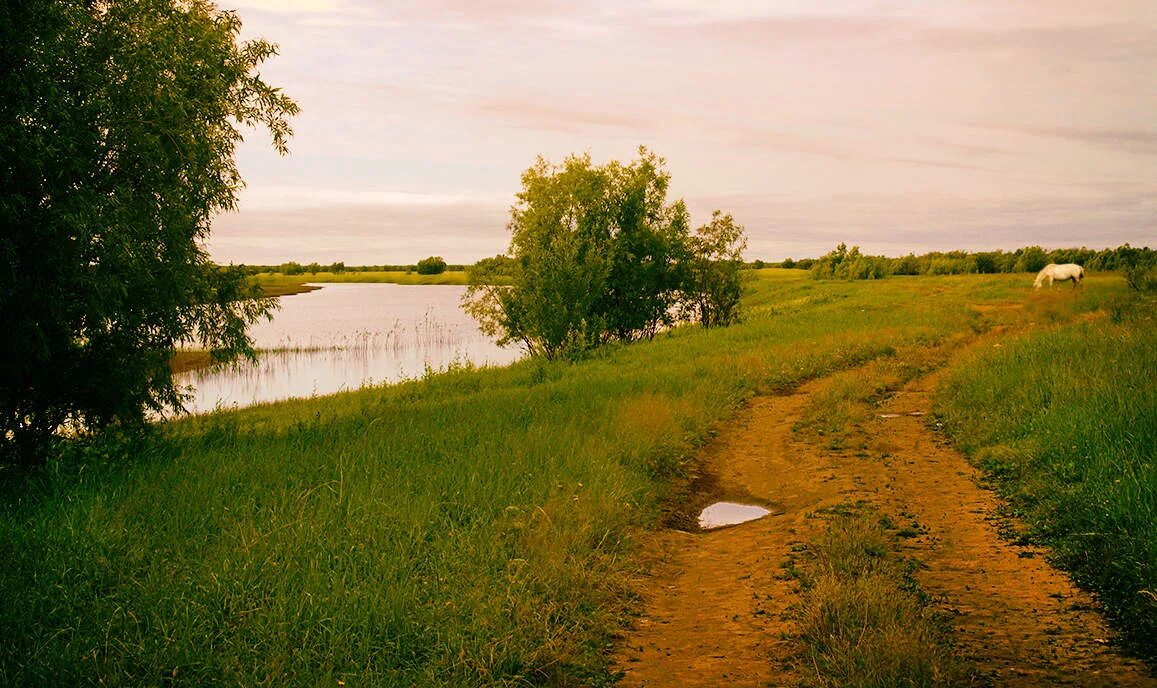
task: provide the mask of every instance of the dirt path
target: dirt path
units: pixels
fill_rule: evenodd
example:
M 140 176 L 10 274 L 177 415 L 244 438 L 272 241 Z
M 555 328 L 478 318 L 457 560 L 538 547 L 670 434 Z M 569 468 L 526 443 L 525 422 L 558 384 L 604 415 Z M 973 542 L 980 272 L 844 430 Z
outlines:
M 828 383 L 815 380 L 788 396 L 759 398 L 707 448 L 703 465 L 714 478 L 688 508 L 693 511 L 717 498 L 733 498 L 770 507 L 774 516 L 705 534 L 668 530 L 655 536 L 656 576 L 643 582 L 647 607 L 634 632 L 622 641 L 616 660 L 625 674 L 621 686 L 795 686 L 806 678 L 796 663 L 799 650 L 788 608 L 797 600 L 797 582 L 783 573 L 782 566 L 794 546 L 814 538 L 824 526 L 815 511 L 862 499 L 918 528 L 920 535 L 907 541 L 905 554 L 924 562 L 927 568 L 916 575 L 920 585 L 953 615 L 958 652 L 999 686 L 1157 686 L 1140 663 L 1117 655 L 1104 645 L 1109 632 L 1090 599 L 1047 563 L 1039 551 L 1002 542 L 990 517 L 995 505 L 992 494 L 976 486 L 974 470 L 926 426 L 935 378 L 918 379 L 882 405 L 876 418 L 868 424 L 870 456 L 886 458 L 855 458 L 799 440 L 791 431 L 811 395 Z

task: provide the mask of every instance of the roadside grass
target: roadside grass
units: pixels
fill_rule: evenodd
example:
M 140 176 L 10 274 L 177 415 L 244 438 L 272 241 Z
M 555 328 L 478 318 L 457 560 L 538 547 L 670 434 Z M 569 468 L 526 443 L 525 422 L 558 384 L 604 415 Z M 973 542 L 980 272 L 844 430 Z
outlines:
M 1053 294 L 1041 302 L 1040 328 L 958 362 L 936 397 L 936 410 L 956 443 L 987 474 L 1027 530 L 1027 537 L 1051 547 L 1055 561 L 1072 572 L 1079 584 L 1096 592 L 1132 649 L 1151 659 L 1157 657 L 1157 321 L 1157 302 L 1151 297 L 1121 291 L 1104 295 L 1104 317 L 1088 318 L 1074 324 L 1054 325 L 1056 303 L 1068 297 Z
M 32 476 L 0 476 L 0 627 L 0 682 L 6 685 L 315 684 L 444 686 L 603 685 L 613 681 L 605 650 L 636 605 L 631 580 L 638 572 L 633 532 L 661 524 L 664 504 L 694 469 L 695 449 L 752 394 L 775 392 L 914 347 L 928 347 L 1024 317 L 1021 309 L 999 308 L 979 317 L 976 303 L 1005 304 L 1032 298 L 1017 276 L 931 277 L 852 283 L 816 282 L 801 271 L 764 271 L 749 283 L 747 321 L 727 329 L 680 328 L 639 345 L 609 348 L 577 363 L 527 360 L 503 369 L 459 368 L 397 385 L 200 416 L 166 424 L 143 441 L 121 442 L 111 437 L 66 453 Z M 1044 304 L 1062 314 L 1078 300 Z
M 953 656 L 947 619 L 933 609 L 911 575 L 917 564 L 900 556 L 891 520 L 868 507 L 857 506 L 831 518 L 824 533 L 794 557 L 792 572 L 801 580 L 802 596 L 796 615 L 807 651 L 806 663 L 814 675 L 815 685 L 845 688 L 867 688 L 969 686 L 977 684 L 976 670 Z
M 969 336 L 962 332 L 938 344 L 924 346 L 918 345 L 903 346 L 888 355 L 873 360 L 861 367 L 835 373 L 829 386 L 812 396 L 804 410 L 802 417 L 793 427 L 793 433 L 834 451 L 864 452 L 868 447 L 868 434 L 864 426 L 874 418 L 878 405 L 892 393 L 911 380 L 932 371 L 946 362 L 948 350 Z

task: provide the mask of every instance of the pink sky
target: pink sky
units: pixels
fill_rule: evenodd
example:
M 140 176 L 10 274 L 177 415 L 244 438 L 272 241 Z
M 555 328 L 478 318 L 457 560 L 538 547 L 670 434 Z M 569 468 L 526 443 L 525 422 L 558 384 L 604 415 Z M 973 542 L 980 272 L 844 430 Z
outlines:
M 1083 0 L 854 2 L 652 0 L 640 2 L 501 1 L 347 2 L 340 0 L 232 0 L 247 29 L 282 45 L 261 73 L 303 105 L 288 159 L 273 154 L 261 132 L 251 132 L 238 157 L 247 185 L 239 212 L 218 217 L 209 249 L 221 262 L 344 261 L 349 264 L 404 263 L 437 253 L 451 262 L 469 262 L 507 249 L 506 219 L 523 171 L 540 154 L 557 161 L 572 152 L 590 152 L 596 161 L 628 160 L 641 143 L 668 159 L 673 198 L 684 197 L 699 223 L 716 207 L 732 213 L 748 229 L 748 259 L 817 256 L 842 241 L 888 255 L 944 249 L 1140 245 L 1157 240 L 1157 10 L 1150 1 Z

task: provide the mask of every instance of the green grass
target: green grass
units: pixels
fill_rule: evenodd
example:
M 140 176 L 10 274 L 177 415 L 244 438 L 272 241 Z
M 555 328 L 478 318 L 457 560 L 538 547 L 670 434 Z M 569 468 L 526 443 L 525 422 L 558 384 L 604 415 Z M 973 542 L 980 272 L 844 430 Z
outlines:
M 1097 592 L 1129 642 L 1142 654 L 1157 658 L 1157 324 L 1154 298 L 1132 294 L 1107 303 L 1104 316 L 1072 325 L 1052 327 L 1053 318 L 1043 317 L 1033 332 L 960 362 L 937 396 L 937 410 L 956 442 L 988 473 L 1035 540 L 1048 544 L 1059 563 L 1073 572 L 1078 582 Z
M 876 408 L 886 397 L 909 381 L 933 370 L 945 362 L 948 350 L 968 335 L 963 331 L 946 341 L 933 345 L 914 345 L 902 346 L 889 355 L 878 358 L 859 368 L 835 373 L 830 384 L 810 398 L 799 421 L 793 427 L 793 433 L 835 451 L 865 451 L 868 446 L 868 434 L 864 426 L 876 417 Z
M 644 344 L 612 348 L 579 363 L 527 361 L 497 371 L 462 369 L 405 384 L 193 418 L 170 424 L 145 441 L 123 443 L 107 440 L 63 456 L 29 477 L 7 476 L 0 484 L 0 580 L 0 683 L 7 685 L 140 684 L 375 685 L 596 685 L 612 681 L 605 648 L 636 607 L 630 580 L 640 571 L 633 535 L 662 521 L 663 505 L 691 468 L 695 449 L 752 394 L 777 390 L 915 347 L 932 347 L 1027 316 L 1018 309 L 976 310 L 976 303 L 1011 304 L 1033 297 L 1018 276 L 919 278 L 853 283 L 816 283 L 801 271 L 769 271 L 756 277 L 746 298 L 747 322 L 724 330 L 682 328 Z M 1042 320 L 1097 306 L 1096 298 L 1078 295 L 1063 303 L 1055 298 L 1029 313 Z
M 284 285 L 295 285 L 309 283 L 392 283 L 406 285 L 468 285 L 467 273 L 463 271 L 448 271 L 434 275 L 421 275 L 415 272 L 391 271 L 356 271 L 335 273 L 322 271 L 317 273 L 305 273 L 294 275 L 288 275 L 281 273 L 261 273 L 255 276 L 258 282 L 266 287 L 274 287 Z

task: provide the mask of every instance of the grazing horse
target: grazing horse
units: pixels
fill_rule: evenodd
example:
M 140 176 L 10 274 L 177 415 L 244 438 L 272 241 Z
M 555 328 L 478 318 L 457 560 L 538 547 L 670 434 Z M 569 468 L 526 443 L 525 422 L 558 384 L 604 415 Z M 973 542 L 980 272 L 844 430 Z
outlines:
M 1074 290 L 1078 285 L 1083 286 L 1084 270 L 1080 265 L 1069 263 L 1071 264 L 1047 264 L 1038 274 L 1034 283 L 1034 288 L 1040 288 L 1047 279 L 1050 289 L 1055 281 L 1063 281 L 1072 280 Z

